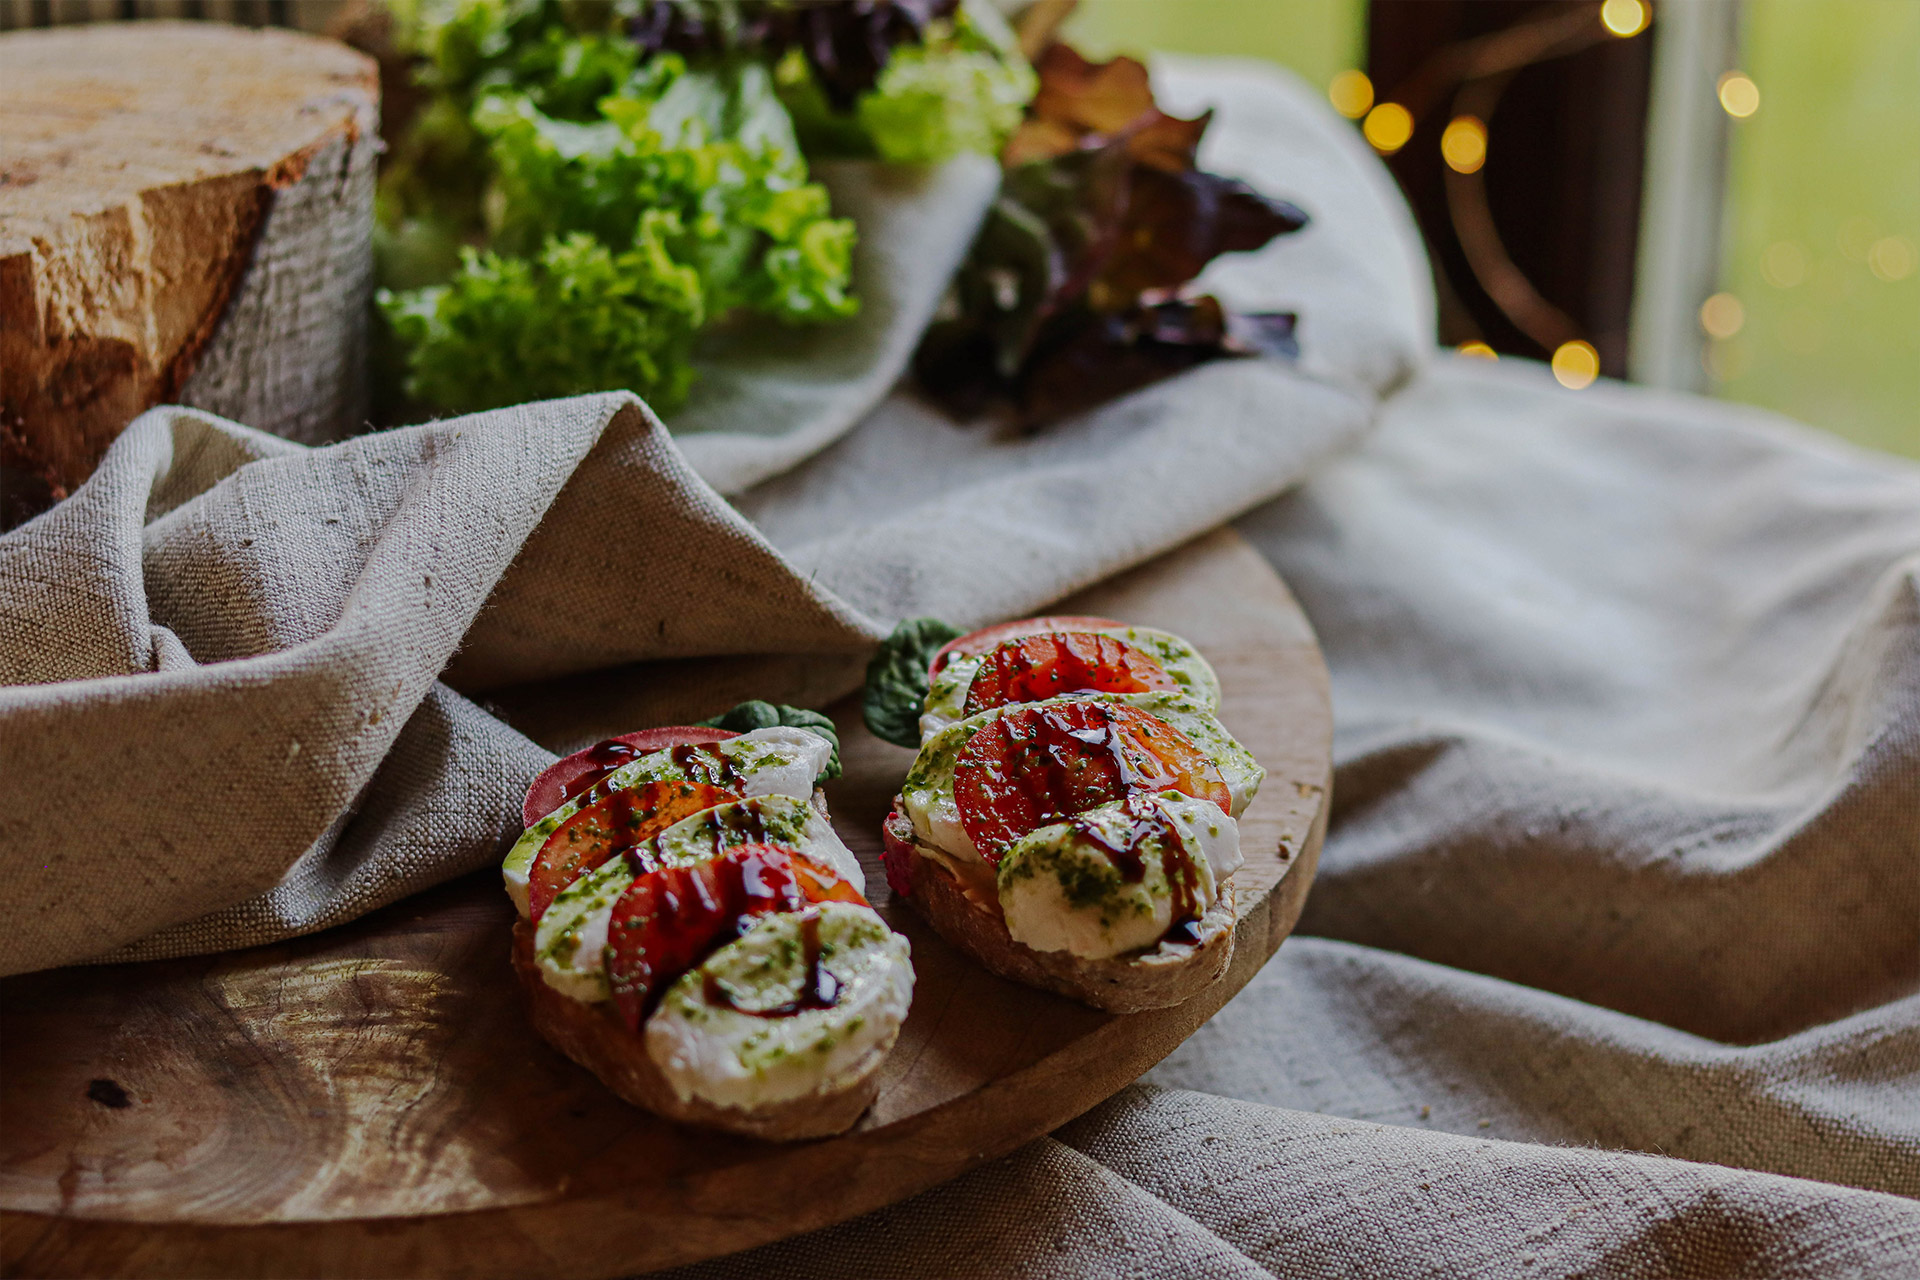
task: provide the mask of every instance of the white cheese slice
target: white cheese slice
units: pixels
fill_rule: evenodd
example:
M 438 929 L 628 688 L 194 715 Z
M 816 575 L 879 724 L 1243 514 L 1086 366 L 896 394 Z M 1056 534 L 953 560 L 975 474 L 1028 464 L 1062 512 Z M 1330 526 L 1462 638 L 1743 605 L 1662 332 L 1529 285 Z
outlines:
M 768 916 L 672 984 L 644 1029 L 646 1050 L 682 1100 L 696 1098 L 719 1107 L 743 1109 L 789 1101 L 845 1084 L 867 1072 L 894 1044 L 911 1002 L 914 979 L 907 940 L 891 931 L 871 908 L 829 901 L 804 912 Z M 829 1007 L 807 1007 L 803 992 L 823 974 L 834 999 Z
M 1065 951 L 1082 958 L 1102 959 L 1157 946 L 1173 924 L 1176 903 L 1196 917 L 1214 903 L 1225 875 L 1240 864 L 1237 824 L 1210 802 L 1163 794 L 1151 800 L 1169 822 L 1142 837 L 1122 801 L 1098 807 L 1068 821 L 1040 828 L 1010 846 L 997 869 L 998 896 L 1011 937 L 1036 951 Z M 1130 849 L 1139 862 L 1133 879 L 1114 849 Z

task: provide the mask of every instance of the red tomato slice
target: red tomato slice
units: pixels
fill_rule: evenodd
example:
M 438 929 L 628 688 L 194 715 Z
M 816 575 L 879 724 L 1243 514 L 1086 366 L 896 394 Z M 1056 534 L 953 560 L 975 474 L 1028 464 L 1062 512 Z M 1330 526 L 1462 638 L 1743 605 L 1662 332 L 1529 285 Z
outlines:
M 556 761 L 538 776 L 530 788 L 523 804 L 524 825 L 530 827 L 566 802 L 582 794 L 619 767 L 640 756 L 677 745 L 707 745 L 738 736 L 735 732 L 699 726 L 672 726 L 639 731 L 610 739 Z
M 1161 665 L 1141 649 L 1113 637 L 1085 631 L 1043 633 L 1006 640 L 986 654 L 970 683 L 965 708 L 965 715 L 1012 703 L 1031 702 L 1075 692 L 1131 693 L 1178 689 L 1177 684 Z
M 968 656 L 985 653 L 1007 640 L 1023 636 L 1059 631 L 1087 631 L 1128 625 L 1115 620 L 1101 617 L 1074 615 L 1053 615 L 1010 621 L 981 629 L 950 642 L 937 652 L 929 667 L 930 675 L 937 674 L 953 656 Z
M 834 872 L 785 845 L 759 843 L 734 847 L 718 858 L 691 865 L 661 868 L 640 876 L 615 904 L 608 927 L 607 970 L 617 1007 L 629 1029 L 636 1031 L 660 993 L 673 980 L 767 914 L 798 911 L 815 902 L 834 900 L 866 905 L 864 898 Z
M 1216 803 L 1224 812 L 1230 812 L 1231 795 L 1218 769 L 1184 733 L 1135 707 L 1088 701 L 1049 707 L 1023 707 L 1006 713 L 974 733 L 956 762 L 953 785 L 963 826 L 986 861 L 996 864 L 1009 844 L 1033 830 L 1136 792 L 1174 791 Z
M 528 890 L 530 918 L 537 923 L 554 898 L 582 875 L 626 850 L 634 849 L 675 822 L 713 806 L 741 799 L 738 795 L 707 784 L 677 781 L 655 781 L 627 790 L 617 791 L 581 809 L 557 828 L 541 848 L 530 867 Z

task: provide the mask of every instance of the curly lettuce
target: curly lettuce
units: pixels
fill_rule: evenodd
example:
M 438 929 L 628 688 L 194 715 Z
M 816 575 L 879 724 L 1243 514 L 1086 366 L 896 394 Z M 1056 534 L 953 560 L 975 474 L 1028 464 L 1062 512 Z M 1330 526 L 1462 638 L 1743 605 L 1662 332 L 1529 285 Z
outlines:
M 1012 32 L 990 5 L 960 11 L 948 30 L 932 33 L 923 45 L 897 49 L 873 89 L 858 100 L 854 111 L 880 159 L 894 162 L 934 162 L 969 151 L 994 155 L 1021 121 L 1025 107 L 1037 90 L 1036 74 L 1020 54 Z
M 471 103 L 465 118 L 491 169 L 482 205 L 488 252 L 466 251 L 448 279 L 430 273 L 447 255 L 447 243 L 420 230 L 424 220 L 400 221 L 390 243 L 417 245 L 416 259 L 439 258 L 399 280 L 399 263 L 388 263 L 389 280 L 417 287 L 382 291 L 378 300 L 403 355 L 403 390 L 415 402 L 446 412 L 535 398 L 614 388 L 630 388 L 664 412 L 683 404 L 691 385 L 693 344 L 701 328 L 734 311 L 746 311 L 793 323 L 848 317 L 858 308 L 850 290 L 853 224 L 831 216 L 827 191 L 813 181 L 767 70 L 748 61 L 693 71 L 676 55 L 661 55 L 642 67 L 610 57 L 601 37 L 543 38 L 489 69 L 480 53 L 448 58 L 446 76 L 460 76 Z M 624 76 L 620 92 L 601 95 L 587 119 L 555 113 L 578 108 L 575 86 L 617 72 Z M 459 41 L 443 34 L 439 47 L 491 48 L 462 27 Z
M 995 155 L 1022 120 L 1024 109 L 1037 90 L 1037 76 L 1019 51 L 1016 37 L 990 4 L 962 7 L 951 19 L 930 23 L 921 42 L 894 47 L 871 88 L 857 95 L 850 112 L 835 111 L 819 82 L 819 72 L 795 50 L 777 66 L 781 95 L 792 112 L 804 146 L 808 153 L 877 158 L 896 163 L 936 163 L 967 152 Z
M 511 257 L 465 249 L 459 271 L 448 284 L 398 293 L 382 291 L 381 306 L 394 335 L 407 350 L 406 389 L 411 398 L 446 412 L 470 412 L 526 400 L 552 398 L 598 389 L 631 388 L 656 406 L 684 400 L 693 377 L 688 357 L 705 315 L 697 272 L 672 258 L 665 245 L 678 234 L 675 214 L 650 210 L 626 251 L 617 253 L 584 231 L 552 238 L 532 257 Z

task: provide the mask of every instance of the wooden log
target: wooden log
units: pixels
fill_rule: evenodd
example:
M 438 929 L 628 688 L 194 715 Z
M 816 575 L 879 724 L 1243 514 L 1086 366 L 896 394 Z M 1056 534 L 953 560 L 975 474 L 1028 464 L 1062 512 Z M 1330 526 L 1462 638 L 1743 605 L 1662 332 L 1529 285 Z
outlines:
M 34 472 L 56 499 L 85 479 L 113 438 L 136 414 L 158 403 L 186 403 L 309 443 L 338 437 L 362 422 L 379 90 L 375 63 L 341 44 L 297 33 L 182 22 L 138 22 L 19 31 L 0 36 L 0 413 L 9 473 Z

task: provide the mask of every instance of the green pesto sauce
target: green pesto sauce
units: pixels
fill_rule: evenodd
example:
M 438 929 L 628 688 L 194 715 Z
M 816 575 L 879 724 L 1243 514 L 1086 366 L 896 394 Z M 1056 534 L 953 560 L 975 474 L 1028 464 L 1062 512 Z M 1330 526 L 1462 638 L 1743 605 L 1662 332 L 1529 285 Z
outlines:
M 1147 873 L 1140 882 L 1128 882 L 1100 844 L 1077 829 L 1076 824 L 1063 822 L 1037 829 L 1010 846 L 997 870 L 997 883 L 1002 891 L 1019 882 L 1044 877 L 1054 879 L 1068 905 L 1083 912 L 1098 909 L 1102 925 L 1109 929 L 1126 917 L 1154 914 L 1156 901 L 1171 895 L 1163 865 L 1163 838 L 1155 833 L 1139 845 Z M 1116 844 L 1129 839 L 1129 821 L 1120 803 L 1114 803 L 1081 813 L 1077 821 L 1096 825 Z
M 799 914 L 780 914 L 761 920 L 745 935 L 714 952 L 704 963 L 677 980 L 662 999 L 679 1015 L 698 1026 L 731 1013 L 708 1004 L 705 993 L 709 976 L 738 1010 L 772 1009 L 796 1000 L 808 975 Z M 736 1043 L 736 1058 L 747 1071 L 758 1074 L 791 1055 L 824 1054 L 864 1026 L 864 1017 L 845 1018 L 838 1008 L 824 1008 L 766 1022 Z M 868 911 L 827 909 L 822 912 L 818 933 L 820 964 L 848 989 L 864 970 L 885 958 L 888 929 Z

